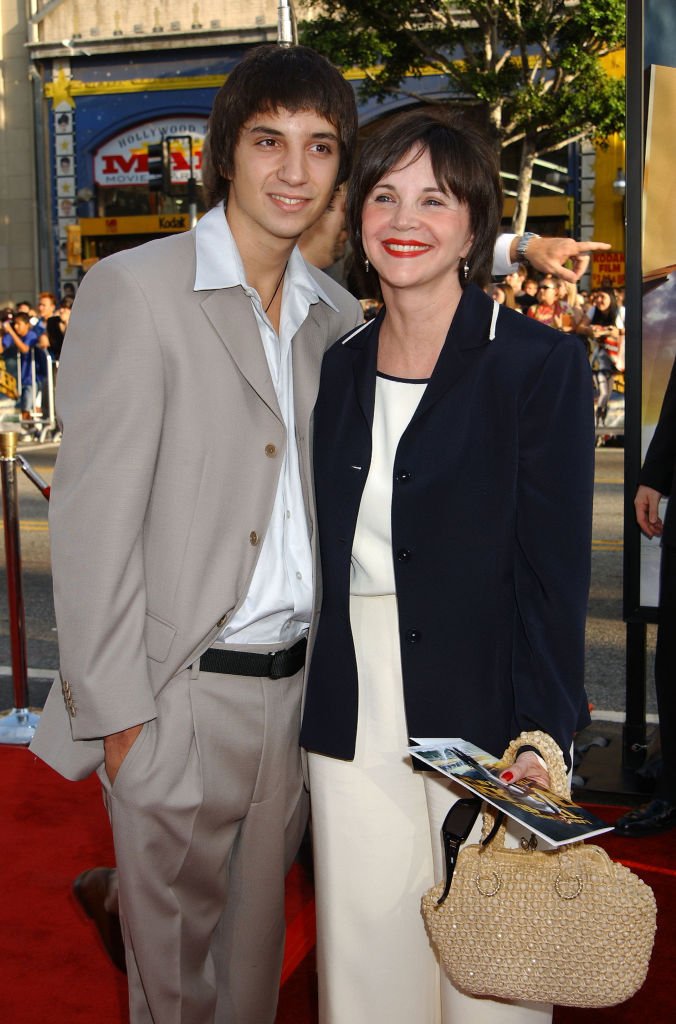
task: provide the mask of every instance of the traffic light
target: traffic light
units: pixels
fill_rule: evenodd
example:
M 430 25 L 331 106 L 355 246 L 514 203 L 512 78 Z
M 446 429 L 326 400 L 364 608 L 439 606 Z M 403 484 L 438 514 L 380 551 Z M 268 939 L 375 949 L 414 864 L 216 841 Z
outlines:
M 154 144 L 149 144 L 147 148 L 147 165 L 148 187 L 150 192 L 167 192 L 167 172 L 165 150 L 164 142 Z

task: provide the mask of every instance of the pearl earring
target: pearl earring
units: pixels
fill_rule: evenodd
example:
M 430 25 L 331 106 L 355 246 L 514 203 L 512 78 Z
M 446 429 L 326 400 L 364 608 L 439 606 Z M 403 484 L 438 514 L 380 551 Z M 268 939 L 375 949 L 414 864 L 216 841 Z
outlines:
M 370 266 L 368 258 L 365 258 L 364 263 L 365 273 L 368 274 L 370 269 Z
M 465 281 L 467 281 L 469 276 L 470 268 L 466 258 L 465 259 L 465 260 L 463 268 L 463 276 Z

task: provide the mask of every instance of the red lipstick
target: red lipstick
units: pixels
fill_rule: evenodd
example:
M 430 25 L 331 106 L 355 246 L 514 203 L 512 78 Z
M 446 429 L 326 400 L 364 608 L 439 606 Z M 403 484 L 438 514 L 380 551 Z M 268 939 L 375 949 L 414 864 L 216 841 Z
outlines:
M 431 250 L 432 246 L 417 239 L 410 239 L 388 238 L 383 240 L 381 244 L 387 253 L 395 258 L 414 258 L 425 254 Z

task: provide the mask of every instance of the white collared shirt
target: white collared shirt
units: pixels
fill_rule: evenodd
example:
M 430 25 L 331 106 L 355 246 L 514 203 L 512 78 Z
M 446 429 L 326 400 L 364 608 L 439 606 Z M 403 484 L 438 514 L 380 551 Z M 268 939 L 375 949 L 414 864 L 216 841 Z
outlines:
M 519 263 L 511 263 L 510 254 L 510 248 L 515 235 L 506 233 L 498 236 L 495 244 L 494 251 L 492 273 L 493 277 L 502 277 L 518 269 Z
M 322 300 L 335 309 L 335 305 L 310 275 L 298 249 L 294 248 L 289 259 L 283 285 L 279 336 L 265 314 L 259 294 L 247 283 L 241 259 L 225 216 L 223 204 L 218 204 L 201 219 L 196 228 L 196 267 L 195 290 L 241 287 L 250 298 L 287 434 L 287 442 L 271 519 L 265 535 L 248 593 L 239 608 L 216 638 L 216 642 L 230 645 L 292 642 L 308 629 L 312 606 L 312 557 L 302 493 L 298 453 L 295 441 L 295 419 L 293 393 L 292 353 L 294 336 L 307 317 L 310 305 Z

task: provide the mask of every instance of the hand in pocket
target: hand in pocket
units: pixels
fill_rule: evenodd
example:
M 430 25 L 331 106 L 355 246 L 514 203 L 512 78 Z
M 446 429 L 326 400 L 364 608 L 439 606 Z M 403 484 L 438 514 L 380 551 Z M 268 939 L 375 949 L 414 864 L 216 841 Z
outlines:
M 142 723 L 114 734 L 104 737 L 105 770 L 112 787 L 118 772 L 124 760 L 143 728 Z

